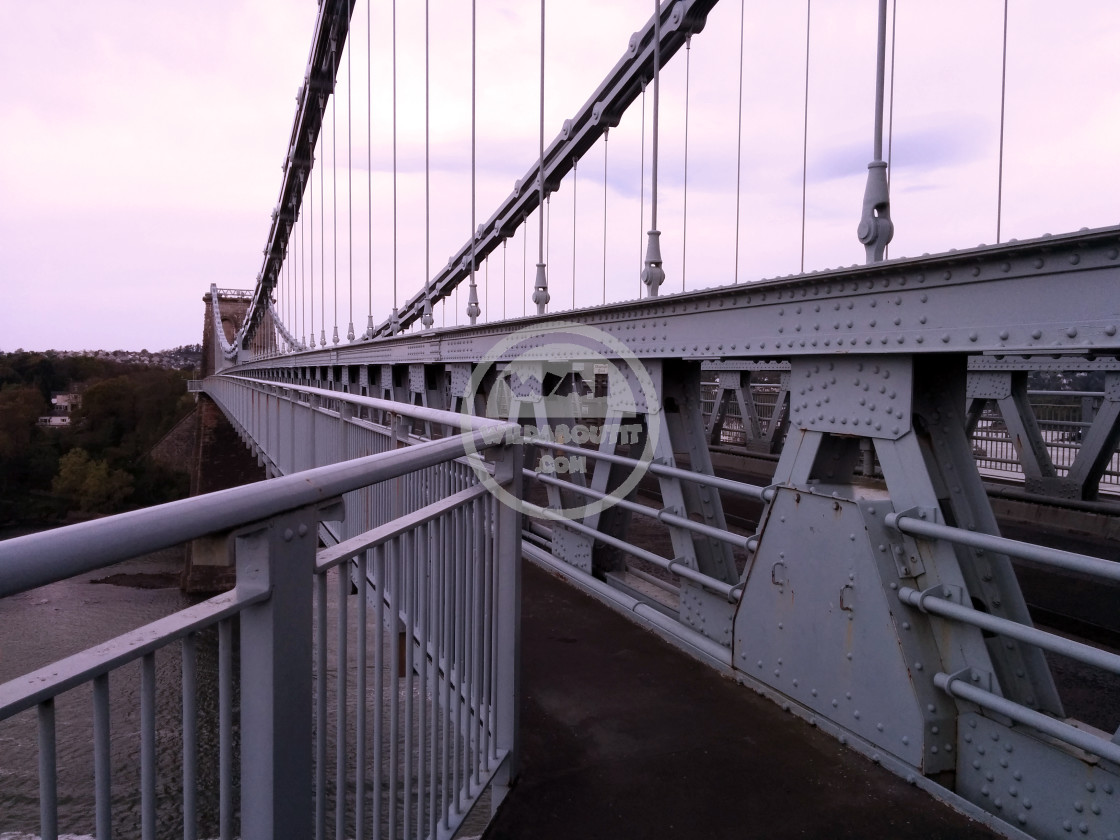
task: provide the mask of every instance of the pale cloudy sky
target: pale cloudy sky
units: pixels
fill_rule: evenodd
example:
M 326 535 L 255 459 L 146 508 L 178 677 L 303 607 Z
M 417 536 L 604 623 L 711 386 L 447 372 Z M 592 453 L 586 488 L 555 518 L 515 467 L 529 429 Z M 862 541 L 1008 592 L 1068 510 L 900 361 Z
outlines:
M 0 349 L 162 348 L 199 341 L 208 285 L 250 289 L 259 268 L 318 6 L 313 0 L 113 0 L 30 3 L 0 0 L 0 329 Z M 721 0 L 691 47 L 688 71 L 687 232 L 684 211 L 685 53 L 663 72 L 659 220 L 668 279 L 662 293 L 732 282 L 734 277 L 736 149 L 742 149 L 738 280 L 744 282 L 799 270 L 806 5 L 796 0 L 746 0 L 742 135 L 738 134 L 739 1 Z M 1002 239 L 1116 224 L 1120 188 L 1120 8 L 1106 0 L 1069 3 L 1011 0 L 1010 9 Z M 904 2 L 898 4 L 892 145 L 892 214 L 897 228 L 890 256 L 916 255 L 995 241 L 1002 2 Z M 315 228 L 325 223 L 326 259 L 316 230 L 314 322 L 304 304 L 311 263 L 306 247 L 290 252 L 305 268 L 284 274 L 279 309 L 296 334 L 339 327 L 387 318 L 393 299 L 390 1 L 373 0 L 371 90 L 366 89 L 366 4 L 357 4 L 350 84 L 344 55 L 332 131 L 319 155 L 325 192 L 316 173 Z M 876 4 L 871 0 L 817 0 L 812 9 L 808 113 L 806 270 L 864 261 L 855 235 L 871 146 Z M 547 247 L 553 311 L 585 305 L 603 300 L 604 260 L 608 300 L 635 297 L 642 245 L 641 110 L 635 107 L 610 134 L 604 223 L 603 149 L 595 147 L 550 201 Z M 477 222 L 485 220 L 537 157 L 539 4 L 530 0 L 478 0 Z M 430 265 L 434 272 L 468 238 L 470 227 L 470 4 L 463 0 L 432 0 L 432 187 Z M 552 0 L 547 7 L 546 139 L 585 102 L 653 10 L 645 0 Z M 403 304 L 424 282 L 423 3 L 399 0 L 397 12 L 398 139 L 397 296 Z M 536 219 L 520 233 L 479 272 L 484 319 L 522 314 L 524 266 L 536 263 Z M 649 101 L 647 105 L 644 209 L 649 221 Z M 373 113 L 367 167 L 367 96 Z M 436 318 L 455 324 L 454 306 Z

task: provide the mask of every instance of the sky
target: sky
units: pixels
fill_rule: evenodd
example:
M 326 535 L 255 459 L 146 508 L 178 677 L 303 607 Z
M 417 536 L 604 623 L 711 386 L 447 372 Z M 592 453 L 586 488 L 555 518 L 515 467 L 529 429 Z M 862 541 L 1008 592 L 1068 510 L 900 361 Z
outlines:
M 318 8 L 314 0 L 103 0 L 29 4 L 0 0 L 0 213 L 0 350 L 161 349 L 201 341 L 204 293 L 211 287 L 251 289 L 259 272 Z M 795 0 L 721 0 L 701 33 L 662 71 L 660 96 L 658 217 L 668 293 L 796 273 L 801 270 L 803 175 L 805 271 L 864 262 L 855 234 L 872 146 L 876 5 L 872 0 L 817 0 L 808 23 L 809 75 L 806 101 L 806 3 Z M 401 0 L 396 9 L 396 203 L 393 199 L 393 5 L 387 0 L 358 3 L 312 186 L 276 299 L 281 316 L 297 336 L 320 335 L 381 322 L 468 240 L 472 226 L 471 5 L 463 0 L 430 2 L 430 166 L 424 169 L 424 3 Z M 1002 2 L 898 3 L 888 114 L 895 258 L 996 242 L 1003 8 Z M 1065 3 L 1011 0 L 1009 10 L 1000 239 L 1005 240 L 1116 224 L 1120 176 L 1120 7 L 1106 0 Z M 608 134 L 549 199 L 545 239 L 553 311 L 635 298 L 651 208 L 652 87 Z M 474 222 L 484 222 L 536 160 L 539 116 L 539 4 L 525 0 L 478 0 L 476 26 Z M 546 12 L 545 135 L 548 143 L 585 102 L 653 11 L 645 0 L 550 0 Z M 537 215 L 477 271 L 484 320 L 522 315 L 537 258 Z M 466 289 L 436 309 L 436 325 L 465 323 Z

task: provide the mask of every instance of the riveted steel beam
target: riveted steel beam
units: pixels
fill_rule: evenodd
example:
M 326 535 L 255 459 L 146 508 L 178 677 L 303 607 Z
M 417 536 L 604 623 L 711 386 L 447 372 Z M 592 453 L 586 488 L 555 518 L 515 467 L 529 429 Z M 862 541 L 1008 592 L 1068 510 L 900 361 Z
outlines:
M 540 331 L 541 359 L 547 361 L 549 324 L 564 322 L 593 326 L 619 339 L 636 357 L 697 359 L 711 362 L 748 358 L 757 360 L 853 353 L 895 354 L 962 353 L 1021 359 L 1057 356 L 1104 356 L 1120 354 L 1120 307 L 1113 304 L 1120 279 L 1120 226 L 819 272 L 595 307 L 587 310 L 477 326 L 429 330 L 420 335 L 400 335 L 261 362 L 266 365 L 420 362 L 466 362 L 479 360 L 507 334 L 532 324 Z M 531 359 L 533 348 L 521 342 L 518 353 Z
M 268 303 L 286 252 L 288 231 L 286 226 L 295 220 L 302 200 L 303 186 L 314 162 L 314 150 L 323 123 L 318 96 L 333 93 L 339 58 L 348 35 L 351 19 L 357 0 L 320 0 L 304 82 L 297 94 L 297 107 L 287 151 L 282 167 L 284 172 L 279 196 L 264 250 L 264 259 L 252 301 L 239 334 L 240 346 L 246 346 L 268 310 Z

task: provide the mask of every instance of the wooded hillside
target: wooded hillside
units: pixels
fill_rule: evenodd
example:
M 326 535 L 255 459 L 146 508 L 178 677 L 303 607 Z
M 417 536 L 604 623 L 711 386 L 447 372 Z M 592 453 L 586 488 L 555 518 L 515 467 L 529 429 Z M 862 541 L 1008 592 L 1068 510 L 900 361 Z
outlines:
M 72 512 L 111 513 L 168 501 L 188 495 L 188 475 L 153 463 L 146 454 L 175 423 L 193 408 L 194 401 L 186 392 L 186 381 L 195 375 L 190 371 L 117 360 L 108 354 L 86 355 L 20 351 L 0 354 L 0 526 L 57 520 Z M 70 426 L 43 427 L 38 419 L 51 414 L 51 394 L 80 391 L 81 405 L 70 413 Z

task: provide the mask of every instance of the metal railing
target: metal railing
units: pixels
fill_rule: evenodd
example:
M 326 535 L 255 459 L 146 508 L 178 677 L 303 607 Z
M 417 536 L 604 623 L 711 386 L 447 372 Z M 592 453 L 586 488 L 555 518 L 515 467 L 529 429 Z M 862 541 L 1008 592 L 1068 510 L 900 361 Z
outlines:
M 1028 392 L 1032 409 L 1053 465 L 1059 477 L 1066 475 L 1076 460 L 1084 436 L 1091 426 L 1105 396 L 1100 392 L 1033 390 Z M 1023 472 L 1017 448 L 997 410 L 993 408 L 984 412 L 970 438 L 977 466 L 991 476 L 1001 475 L 1022 479 Z M 727 402 L 717 438 L 710 442 L 713 446 L 744 450 L 751 441 L 736 400 Z M 776 401 L 780 393 L 779 386 L 768 383 L 751 383 L 750 390 L 762 432 L 767 431 L 778 408 Z M 1101 478 L 1100 489 L 1120 490 L 1120 450 L 1112 456 Z M 717 382 L 704 382 L 701 387 L 702 415 L 707 426 L 714 409 L 719 386 Z M 867 464 L 868 469 L 877 474 L 877 464 Z
M 565 516 L 552 507 L 523 503 L 522 510 L 536 521 L 526 532 L 522 552 L 620 608 L 702 659 L 724 668 L 733 668 L 733 638 L 713 631 L 713 622 L 697 622 L 667 603 L 684 601 L 700 590 L 726 601 L 732 611 L 742 596 L 745 574 L 728 581 L 707 575 L 678 558 L 668 557 Z M 393 412 L 409 410 L 407 406 L 330 390 L 241 381 L 237 388 L 240 412 L 255 435 L 267 440 L 276 411 L 306 412 L 320 442 L 330 437 L 330 431 L 348 424 L 350 439 L 364 422 L 385 440 L 413 439 L 417 417 L 402 425 Z M 1065 639 L 1053 633 L 973 609 L 968 600 L 946 595 L 943 589 L 922 591 L 900 584 L 895 595 L 906 608 L 913 608 L 1014 641 L 1064 654 L 1080 662 L 1120 674 L 1120 657 L 1101 648 Z M 998 696 L 993 676 L 974 670 L 938 674 L 934 684 L 941 690 L 1107 760 L 1116 760 L 1120 747 L 1096 733 Z M 1116 581 L 1116 565 L 1093 558 L 927 523 L 910 515 L 891 515 L 891 528 L 924 539 L 943 539 L 1064 569 L 1072 569 Z M 771 501 L 775 491 L 740 482 L 554 441 L 529 437 L 524 441 L 553 453 L 605 461 L 663 478 L 691 483 L 762 502 Z M 670 597 L 661 603 L 611 579 L 602 580 L 566 562 L 564 544 L 571 536 L 609 546 L 630 558 L 626 572 L 646 579 Z M 617 503 L 631 513 L 729 546 L 742 556 L 756 552 L 759 538 L 687 519 L 676 511 L 655 508 L 626 497 Z M 557 475 L 525 469 L 523 475 L 548 488 L 594 501 L 609 495 Z M 415 662 L 431 645 L 435 616 L 431 602 L 424 603 L 428 630 L 416 629 L 410 644 Z M 433 796 L 430 782 L 418 781 L 409 787 L 407 796 Z M 456 671 L 472 667 L 448 665 L 447 694 L 456 697 Z M 460 749 L 488 751 L 480 734 L 473 742 L 459 740 Z M 416 806 L 410 819 L 415 824 L 429 819 L 433 809 Z M 468 732 L 476 720 L 470 711 L 461 714 Z M 557 547 L 556 524 L 570 533 Z M 434 422 L 427 431 L 448 433 L 449 427 Z M 432 766 L 412 772 L 428 779 Z M 454 743 L 439 748 L 454 755 Z M 403 787 L 385 805 L 404 794 Z M 400 669 L 406 672 L 411 666 L 403 660 Z
M 496 425 L 491 420 L 306 385 L 281 384 L 239 375 L 220 375 L 206 380 L 206 393 L 215 400 L 245 442 L 255 451 L 271 475 L 283 475 L 408 446 L 426 440 Z M 477 483 L 477 466 L 460 457 L 420 470 L 393 483 L 364 487 L 344 497 L 349 515 L 345 521 L 329 527 L 324 535 L 329 540 L 345 539 Z
M 490 451 L 492 480 L 520 496 L 520 450 L 469 431 L 448 438 L 361 457 L 260 483 L 0 543 L 0 598 L 198 537 L 229 531 L 237 568 L 236 589 L 0 685 L 0 720 L 34 710 L 38 731 L 40 836 L 58 837 L 58 807 L 69 795 L 59 788 L 56 697 L 79 686 L 92 685 L 94 812 L 79 830 L 109 838 L 115 809 L 135 807 L 114 791 L 109 755 L 111 740 L 131 736 L 110 731 L 110 683 L 127 663 L 140 662 L 139 788 L 140 835 L 148 839 L 164 833 L 157 821 L 158 743 L 156 658 L 178 653 L 182 663 L 181 698 L 158 698 L 181 707 L 181 819 L 187 839 L 195 836 L 199 822 L 199 743 L 197 642 L 202 632 L 216 627 L 219 638 L 217 749 L 220 837 L 324 836 L 333 810 L 336 836 L 451 836 L 487 785 L 494 783 L 498 799 L 515 772 L 520 515 L 495 500 L 480 483 L 431 501 L 446 485 L 411 495 L 416 509 L 317 552 L 319 524 L 343 518 L 342 497 L 379 487 L 400 498 L 402 487 L 472 452 Z M 346 606 L 353 585 L 361 596 L 354 611 Z M 327 576 L 335 577 L 337 596 L 332 602 Z M 327 761 L 333 731 L 335 762 Z
M 1057 474 L 1064 477 L 1073 465 L 1081 448 L 1081 444 L 1103 402 L 1104 394 L 1100 392 L 1062 391 L 1029 391 L 1030 403 L 1047 451 Z M 971 438 L 977 463 L 981 469 L 1022 474 L 1019 456 L 1003 419 L 995 409 L 991 408 L 982 413 Z M 1101 477 L 1100 489 L 1120 489 L 1120 451 L 1113 454 Z
M 936 587 L 922 591 L 903 585 L 896 590 L 900 603 L 949 621 L 970 625 L 989 633 L 1060 654 L 1087 665 L 1120 676 L 1120 655 L 1106 649 L 981 611 L 961 601 L 951 588 Z M 917 516 L 889 514 L 885 524 L 898 532 L 922 539 L 941 540 L 1033 562 L 1053 569 L 1086 575 L 1109 584 L 1120 582 L 1120 564 L 1103 559 L 925 521 Z M 1120 762 L 1120 729 L 1111 742 L 1090 731 L 1013 702 L 983 687 L 991 684 L 991 676 L 969 673 L 937 674 L 935 685 L 950 695 L 962 698 L 1108 761 Z M 650 606 L 652 602 L 619 591 L 528 544 L 525 552 L 636 616 L 639 621 L 654 625 L 705 660 L 726 668 L 732 661 L 731 647 Z M 672 579 L 701 588 L 735 603 L 741 599 L 747 573 L 731 583 L 715 579 L 679 562 L 562 517 L 550 508 L 525 504 L 527 514 L 543 521 L 563 521 L 563 526 L 660 569 L 664 575 L 654 582 L 673 593 L 681 591 Z M 550 441 L 531 440 L 534 446 L 609 461 L 635 469 L 647 469 L 651 474 L 677 478 L 762 502 L 772 500 L 775 490 L 686 471 L 656 463 L 643 464 L 634 459 Z M 754 555 L 759 537 L 737 534 L 623 498 L 614 502 L 632 513 L 724 543 Z M 590 499 L 603 499 L 608 495 L 557 477 L 525 470 L 526 478 Z
M 718 438 L 709 442 L 714 446 L 737 447 L 745 447 L 752 441 L 736 400 L 728 400 L 719 430 Z M 779 385 L 771 383 L 751 383 L 750 390 L 760 430 L 764 434 L 768 432 L 775 416 L 781 412 L 778 401 L 783 392 Z M 706 382 L 701 384 L 701 404 L 704 421 L 706 427 L 715 408 L 719 387 L 717 382 Z
M 949 621 L 977 627 L 983 631 L 1051 651 L 1120 676 L 1120 655 L 1038 628 L 984 612 L 964 603 L 952 587 L 936 586 L 921 592 L 903 585 L 897 592 L 898 601 L 908 606 Z M 885 517 L 886 526 L 907 535 L 925 540 L 944 540 L 952 544 L 1031 561 L 1053 569 L 1076 572 L 1103 582 L 1120 582 L 1120 564 L 1106 560 L 927 521 L 921 517 L 892 513 Z M 991 676 L 967 669 L 956 674 L 938 673 L 934 678 L 935 685 L 950 696 L 960 698 L 1111 762 L 1120 763 L 1120 731 L 1109 741 L 1089 731 L 1009 700 L 991 690 Z
M 614 548 L 628 559 L 623 566 L 625 574 L 644 580 L 671 597 L 667 600 L 654 596 L 630 594 L 554 556 L 546 533 L 527 530 L 523 552 L 537 563 L 554 570 L 663 634 L 668 640 L 718 667 L 731 667 L 730 641 L 717 641 L 672 612 L 672 600 L 679 600 L 682 586 L 692 586 L 714 594 L 735 606 L 741 598 L 746 576 L 728 582 L 709 575 L 675 558 L 664 557 L 631 541 L 612 536 L 547 507 L 526 502 L 521 505 L 526 514 L 541 523 L 555 523 L 594 542 Z M 537 448 L 607 462 L 654 476 L 676 479 L 731 495 L 764 502 L 773 498 L 773 490 L 722 477 L 695 472 L 668 465 L 539 438 L 525 438 L 525 442 Z M 759 543 L 756 535 L 747 536 L 692 520 L 673 511 L 652 507 L 627 498 L 612 497 L 611 503 L 621 509 L 669 527 L 706 537 L 741 551 L 753 553 Z M 542 472 L 524 469 L 525 479 L 595 502 L 612 495 Z

